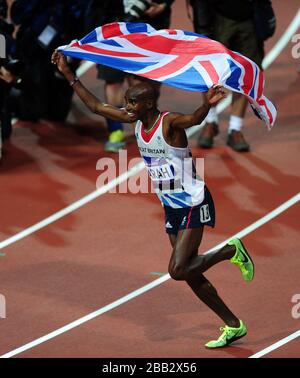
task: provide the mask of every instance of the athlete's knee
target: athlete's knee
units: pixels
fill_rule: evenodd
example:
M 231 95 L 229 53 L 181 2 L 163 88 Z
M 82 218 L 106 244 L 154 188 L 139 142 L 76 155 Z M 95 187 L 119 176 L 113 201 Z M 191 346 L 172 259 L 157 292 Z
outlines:
M 183 250 L 178 246 L 175 245 L 169 265 L 169 269 L 168 270 L 171 277 L 173 279 L 177 281 L 183 281 L 183 280 L 187 281 L 190 277 L 190 269 L 191 259 L 188 259 L 184 250 Z
M 183 265 L 181 264 L 176 264 L 176 263 L 169 266 L 169 273 L 172 279 L 177 280 L 175 281 L 180 281 L 185 280 L 185 269 Z
M 173 279 L 177 281 L 180 281 L 185 280 L 186 276 L 185 278 L 186 267 L 183 259 L 181 258 L 179 253 L 178 255 L 174 249 L 172 257 L 170 261 L 168 270 L 171 277 Z

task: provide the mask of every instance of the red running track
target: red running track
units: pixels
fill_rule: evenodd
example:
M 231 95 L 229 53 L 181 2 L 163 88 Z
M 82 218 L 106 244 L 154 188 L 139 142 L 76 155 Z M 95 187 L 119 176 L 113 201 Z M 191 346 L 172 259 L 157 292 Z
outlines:
M 44 228 L 3 249 L 4 256 L 0 256 L 1 292 L 7 300 L 7 317 L 0 320 L 0 354 L 2 355 L 70 323 L 157 279 L 151 272 L 166 272 L 171 249 L 164 229 L 162 208 L 153 194 L 106 194 Z M 74 329 L 16 355 L 20 357 L 249 357 L 300 329 L 299 320 L 292 317 L 292 296 L 299 291 L 300 262 L 298 256 L 299 234 L 298 230 L 299 204 L 295 204 L 275 218 L 249 234 L 243 239 L 254 258 L 256 266 L 256 278 L 251 284 L 243 282 L 238 270 L 229 263 L 223 263 L 210 270 L 207 274 L 230 307 L 247 323 L 249 330 L 248 336 L 224 350 L 207 351 L 203 346 L 206 341 L 217 336 L 220 322 L 192 293 L 185 284 L 169 280 L 150 291 Z M 299 192 L 298 166 L 296 157 L 299 150 L 299 76 L 296 61 L 291 58 L 292 43 L 288 45 L 266 72 L 267 89 L 265 93 L 277 103 L 279 115 L 276 127 L 270 132 L 248 112 L 244 134 L 251 144 L 252 152 L 240 155 L 231 150 L 225 145 L 228 111 L 221 115 L 222 134 L 216 139 L 215 149 L 207 152 L 194 147 L 193 152 L 196 157 L 205 156 L 206 180 L 213 194 L 217 210 L 217 227 L 213 230 L 207 230 L 201 248 L 201 253 L 214 246 L 258 220 Z M 95 170 L 97 160 L 105 155 L 102 144 L 106 136 L 103 119 L 92 117 L 76 99 L 70 122 L 64 125 L 42 122 L 35 124 L 18 122 L 0 165 L 1 179 L 1 242 L 93 191 L 99 172 Z M 164 87 L 161 98 L 161 108 L 186 112 L 194 109 L 199 101 L 198 95 Z M 297 1 L 291 0 L 288 7 L 275 0 L 274 4 L 278 18 L 278 29 L 275 36 L 267 45 L 267 51 L 273 46 L 294 16 L 298 8 Z M 298 338 L 265 355 L 269 357 L 300 357 L 300 339 Z M 188 19 L 182 18 L 185 2 L 181 0 L 174 5 L 174 27 L 189 28 Z M 102 88 L 92 68 L 83 78 L 88 87 L 101 96 Z M 132 131 L 128 129 L 128 158 L 138 157 L 138 152 L 132 137 Z M 196 147 L 196 136 L 189 142 Z

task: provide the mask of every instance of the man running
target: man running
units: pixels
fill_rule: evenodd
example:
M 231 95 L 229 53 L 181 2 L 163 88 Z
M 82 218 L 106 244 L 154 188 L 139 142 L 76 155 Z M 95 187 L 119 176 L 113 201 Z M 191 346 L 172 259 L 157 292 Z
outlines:
M 231 240 L 222 249 L 198 256 L 198 251 L 202 238 L 204 225 L 214 227 L 215 219 L 215 213 L 213 200 L 203 180 L 197 176 L 193 164 L 189 164 L 191 155 L 188 145 L 185 129 L 202 122 L 205 118 L 211 106 L 215 105 L 226 96 L 223 86 L 213 85 L 206 94 L 204 103 L 194 113 L 186 115 L 178 113 L 160 112 L 157 106 L 158 93 L 154 86 L 147 82 L 142 82 L 129 88 L 125 95 L 126 107 L 122 109 L 103 103 L 86 89 L 68 66 L 66 59 L 61 53 L 55 51 L 52 56 L 52 61 L 64 75 L 80 98 L 92 112 L 121 122 L 132 123 L 135 127 L 135 133 L 139 149 L 144 160 L 156 192 L 164 207 L 166 221 L 165 225 L 172 247 L 172 253 L 168 268 L 170 276 L 175 280 L 186 281 L 198 298 L 202 301 L 224 321 L 225 325 L 222 329 L 222 334 L 217 340 L 209 341 L 205 346 L 209 348 L 223 347 L 246 335 L 247 330 L 243 321 L 238 319 L 225 304 L 209 281 L 204 277 L 203 273 L 214 265 L 224 260 L 229 260 L 240 268 L 243 278 L 247 281 L 252 281 L 254 274 L 254 267 L 251 259 L 241 241 L 236 238 Z

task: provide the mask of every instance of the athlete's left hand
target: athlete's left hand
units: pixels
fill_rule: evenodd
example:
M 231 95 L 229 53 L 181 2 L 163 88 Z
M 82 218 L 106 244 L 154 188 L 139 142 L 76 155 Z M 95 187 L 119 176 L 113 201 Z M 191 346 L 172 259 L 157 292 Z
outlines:
M 206 93 L 206 99 L 208 104 L 212 106 L 215 106 L 218 102 L 226 97 L 226 93 L 225 88 L 221 85 L 216 84 L 218 85 L 213 85 Z

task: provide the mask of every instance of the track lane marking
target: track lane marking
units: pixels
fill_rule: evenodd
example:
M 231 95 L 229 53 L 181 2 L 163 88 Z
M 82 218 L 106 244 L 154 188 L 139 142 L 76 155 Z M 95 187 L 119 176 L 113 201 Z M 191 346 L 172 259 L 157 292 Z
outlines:
M 282 339 L 268 347 L 248 357 L 251 358 L 259 358 L 275 350 L 300 336 L 300 330 L 297 331 Z
M 171 278 L 169 274 L 166 274 L 161 277 L 134 291 L 101 308 L 64 326 L 54 331 L 28 343 L 0 356 L 0 358 L 9 358 L 19 354 L 56 337 L 89 321 L 107 312 L 112 310 L 121 305 L 147 292 Z M 205 252 L 206 253 L 223 246 L 230 239 L 234 237 L 242 237 L 252 232 L 277 216 L 300 201 L 300 192 L 266 215 L 242 230 L 211 249 Z

